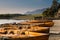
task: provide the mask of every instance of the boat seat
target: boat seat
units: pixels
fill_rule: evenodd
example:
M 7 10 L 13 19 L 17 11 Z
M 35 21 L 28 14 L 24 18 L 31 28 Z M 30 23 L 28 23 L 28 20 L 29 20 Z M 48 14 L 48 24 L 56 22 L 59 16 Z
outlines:
M 25 35 L 25 32 L 20 33 L 23 35 Z
M 19 27 L 19 29 L 22 29 L 22 27 Z
M 14 34 L 14 32 L 12 31 L 8 34 Z
M 2 34 L 8 34 L 8 31 L 6 31 Z

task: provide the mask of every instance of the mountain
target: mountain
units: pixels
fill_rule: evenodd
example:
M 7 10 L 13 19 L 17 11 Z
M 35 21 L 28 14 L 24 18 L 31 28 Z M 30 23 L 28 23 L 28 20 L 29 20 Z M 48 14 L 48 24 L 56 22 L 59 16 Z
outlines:
M 33 11 L 29 11 L 24 14 L 37 14 L 41 13 L 47 9 L 45 8 L 41 9 L 38 9 Z

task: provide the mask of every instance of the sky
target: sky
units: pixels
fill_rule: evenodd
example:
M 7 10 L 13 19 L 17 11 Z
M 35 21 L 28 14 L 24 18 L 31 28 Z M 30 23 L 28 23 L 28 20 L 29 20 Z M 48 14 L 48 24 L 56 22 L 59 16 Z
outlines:
M 8 13 L 12 14 L 13 13 L 17 13 L 21 14 L 19 13 L 23 14 L 28 11 L 32 11 L 37 9 L 41 9 L 46 8 L 51 6 L 52 2 L 52 0 L 0 0 L 0 14 L 4 14 Z

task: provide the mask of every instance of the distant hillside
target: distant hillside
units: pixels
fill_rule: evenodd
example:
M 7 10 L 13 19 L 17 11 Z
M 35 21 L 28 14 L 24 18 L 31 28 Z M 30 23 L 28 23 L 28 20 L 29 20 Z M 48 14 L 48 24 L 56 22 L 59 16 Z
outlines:
M 23 20 L 30 19 L 34 19 L 34 17 L 38 17 L 43 15 L 41 14 L 0 14 L 0 19 L 12 19 Z
M 30 20 L 34 18 L 34 16 L 32 15 L 26 15 L 24 16 L 20 16 L 12 18 L 12 19 L 21 20 Z
M 22 14 L 0 14 L 0 19 L 11 19 L 15 17 L 22 16 L 26 16 Z
M 24 14 L 39 14 L 40 12 L 40 14 L 47 9 L 45 8 L 41 9 L 38 9 L 33 11 L 29 11 Z

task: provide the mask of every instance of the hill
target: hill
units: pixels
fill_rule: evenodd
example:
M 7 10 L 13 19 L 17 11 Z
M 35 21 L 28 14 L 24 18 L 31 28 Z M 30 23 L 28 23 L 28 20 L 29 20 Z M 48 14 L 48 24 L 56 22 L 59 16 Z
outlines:
M 15 17 L 22 16 L 26 16 L 22 14 L 0 14 L 0 19 L 11 19 Z
M 29 11 L 24 14 L 40 14 L 47 9 L 45 8 L 41 9 L 38 9 L 33 11 Z

